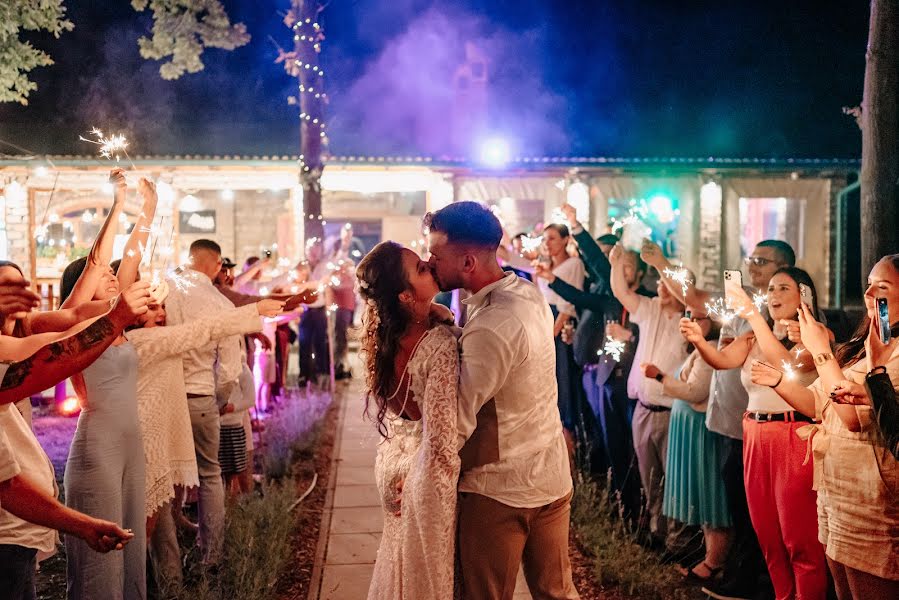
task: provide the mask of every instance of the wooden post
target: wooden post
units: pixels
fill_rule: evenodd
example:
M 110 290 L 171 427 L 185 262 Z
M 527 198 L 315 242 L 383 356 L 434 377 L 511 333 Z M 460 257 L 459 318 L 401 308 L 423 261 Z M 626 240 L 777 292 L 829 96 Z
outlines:
M 322 210 L 322 199 L 320 179 L 323 168 L 323 155 L 327 147 L 327 141 L 324 117 L 324 107 L 327 97 L 323 90 L 324 76 L 319 61 L 321 43 L 324 39 L 323 29 L 317 18 L 322 9 L 317 0 L 292 0 L 291 18 L 294 41 L 293 62 L 299 82 L 298 99 L 300 110 L 300 182 L 303 189 L 304 225 L 304 237 L 307 242 L 313 238 L 323 239 Z
M 862 138 L 861 196 L 861 227 L 862 277 L 866 278 L 869 270 L 882 256 L 899 252 L 899 3 L 895 0 L 872 0 L 861 118 Z

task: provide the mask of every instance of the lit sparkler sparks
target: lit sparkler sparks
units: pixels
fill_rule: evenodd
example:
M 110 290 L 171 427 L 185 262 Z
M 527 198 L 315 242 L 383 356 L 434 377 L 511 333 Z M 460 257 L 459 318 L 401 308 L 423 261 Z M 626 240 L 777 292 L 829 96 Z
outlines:
M 734 318 L 741 316 L 741 311 L 737 310 L 732 310 L 727 307 L 723 298 L 716 298 L 713 302 L 704 304 L 710 318 L 716 319 L 726 325 L 732 322 Z
M 127 150 L 128 142 L 124 135 L 116 134 L 106 137 L 101 130 L 95 127 L 91 130 L 90 134 L 96 137 L 96 140 L 86 138 L 83 136 L 79 136 L 79 140 L 99 146 L 99 155 L 110 160 L 120 161 L 120 155 L 123 154 L 127 157 Z
M 522 251 L 524 253 L 528 253 L 537 251 L 540 247 L 543 242 L 542 236 L 533 237 L 529 235 L 524 235 L 526 236 L 521 237 Z
M 796 364 L 795 366 L 791 363 L 785 360 L 782 360 L 781 364 L 784 375 L 788 380 L 795 380 L 797 375 L 796 374 L 796 369 L 803 367 L 803 363 Z
M 758 311 L 761 312 L 763 308 L 767 303 L 767 295 L 760 293 L 753 293 L 752 301 Z
M 551 222 L 555 224 L 560 224 L 565 225 L 569 222 L 564 212 L 558 206 L 552 210 L 551 217 Z
M 608 335 L 603 350 L 598 354 L 604 354 L 611 357 L 614 361 L 619 362 L 621 358 L 621 355 L 625 348 L 625 342 L 619 341 Z
M 690 285 L 693 284 L 693 280 L 689 278 L 690 272 L 684 268 L 674 268 L 672 269 L 667 267 L 662 270 L 664 275 L 681 286 L 683 298 L 686 300 L 686 296 Z

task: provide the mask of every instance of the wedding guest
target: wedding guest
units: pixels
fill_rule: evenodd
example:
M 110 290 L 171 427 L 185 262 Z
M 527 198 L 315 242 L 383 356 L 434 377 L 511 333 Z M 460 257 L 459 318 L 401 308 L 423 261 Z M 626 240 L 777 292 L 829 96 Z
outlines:
M 720 468 L 728 496 L 730 510 L 734 525 L 734 533 L 730 552 L 721 583 L 709 582 L 704 589 L 719 596 L 751 598 L 762 592 L 770 592 L 770 585 L 761 580 L 766 567 L 749 513 L 744 482 L 744 449 L 742 420 L 748 404 L 748 394 L 741 381 L 742 369 L 714 370 L 706 416 L 706 428 L 724 436 L 725 454 Z M 771 278 L 779 268 L 795 265 L 795 253 L 790 245 L 780 240 L 764 240 L 755 246 L 750 256 L 745 259 L 751 285 L 746 288 L 749 293 L 766 292 Z M 747 320 L 737 317 L 722 324 L 717 347 L 723 349 L 741 335 L 752 330 Z M 673 267 L 657 244 L 645 240 L 640 257 L 660 273 Z M 724 301 L 723 293 L 703 290 L 689 284 L 685 298 L 687 305 L 702 307 L 717 300 Z M 661 278 L 672 293 L 682 294 L 682 286 L 668 277 Z
M 648 529 L 653 545 L 664 546 L 667 534 L 667 523 L 662 511 L 665 469 L 667 457 L 669 425 L 673 400 L 663 393 L 661 382 L 655 379 L 647 380 L 639 369 L 632 368 L 628 378 L 628 395 L 638 399 L 632 422 L 633 442 L 644 492 L 648 521 Z M 641 328 L 634 361 L 634 365 L 652 364 L 664 372 L 670 372 L 681 366 L 687 358 L 686 346 L 679 335 L 678 322 L 682 314 L 682 306 L 678 297 L 672 294 L 661 282 L 658 286 L 658 297 L 650 299 L 639 295 L 628 285 L 624 270 L 624 248 L 618 244 L 611 252 L 609 258 L 612 267 L 611 286 L 615 296 L 630 314 L 630 320 Z
M 299 382 L 301 386 L 307 383 L 317 384 L 325 376 L 330 374 L 330 368 L 326 293 L 330 277 L 330 272 L 327 261 L 323 259 L 322 242 L 316 238 L 307 243 L 306 258 L 308 262 L 309 276 L 308 286 L 321 288 L 321 292 L 302 314 L 299 329 L 299 363 L 300 377 Z
M 812 449 L 818 500 L 817 539 L 825 546 L 827 559 L 840 600 L 899 597 L 899 501 L 899 461 L 885 442 L 871 404 L 864 400 L 864 383 L 870 374 L 880 372 L 889 377 L 891 389 L 899 384 L 899 255 L 887 255 L 871 269 L 864 298 L 866 315 L 859 328 L 849 341 L 832 352 L 830 332 L 814 318 L 814 307 L 800 306 L 801 339 L 813 357 L 819 379 L 807 389 L 800 382 L 757 361 L 752 368 L 753 383 L 769 387 L 792 407 L 810 417 L 817 417 L 822 421 L 802 431 Z M 887 345 L 881 341 L 876 304 L 878 297 L 887 299 L 892 340 Z
M 120 523 L 135 535 L 123 553 L 98 555 L 84 541 L 71 536 L 66 536 L 67 576 L 67 595 L 70 600 L 105 597 L 131 599 L 146 598 L 146 549 L 145 460 L 137 411 L 137 353 L 124 332 L 100 357 L 72 381 L 83 407 L 66 463 L 65 478 L 65 497 L 67 506 L 95 517 Z M 109 264 L 114 234 L 125 200 L 124 174 L 114 172 L 111 178 L 116 187 L 114 203 L 88 256 L 70 263 L 63 272 L 60 284 L 61 309 L 75 307 L 91 300 L 109 300 L 119 293 L 119 283 Z M 151 224 L 139 218 L 131 235 Z
M 556 377 L 558 388 L 558 400 L 560 413 L 569 445 L 569 454 L 573 454 L 573 449 L 575 431 L 581 429 L 581 409 L 583 405 L 583 395 L 580 371 L 575 363 L 571 346 L 562 339 L 562 331 L 567 326 L 573 327 L 573 323 L 578 318 L 575 306 L 563 299 L 550 289 L 545 279 L 539 278 L 538 286 L 549 304 L 554 318 L 554 338 L 556 358 Z M 580 259 L 569 255 L 568 250 L 570 234 L 566 225 L 550 224 L 544 228 L 543 239 L 546 255 L 554 276 L 563 280 L 579 290 L 583 289 L 585 274 L 584 266 Z
M 0 580 L 3 586 L 0 596 L 10 599 L 23 600 L 36 598 L 35 571 L 37 562 L 56 553 L 58 541 L 57 530 L 82 539 L 95 553 L 122 549 L 133 535 L 111 522 L 89 516 L 66 507 L 57 500 L 58 490 L 52 464 L 23 416 L 10 404 L 0 405 Z M 6 365 L 0 364 L 0 378 L 5 373 Z
M 731 535 L 731 519 L 723 480 L 718 469 L 723 451 L 722 436 L 708 430 L 705 425 L 705 415 L 713 370 L 690 344 L 690 353 L 685 363 L 673 372 L 664 373 L 653 364 L 645 365 L 642 370 L 647 378 L 661 381 L 665 395 L 674 399 L 671 412 L 665 473 L 666 477 L 662 512 L 667 517 L 687 526 L 701 526 L 706 550 L 703 561 L 690 570 L 683 569 L 685 576 L 691 581 L 704 583 L 714 578 L 724 567 Z M 707 340 L 717 339 L 717 333 L 709 317 L 694 317 Z
M 55 332 L 62 332 L 83 322 L 101 315 L 109 311 L 109 301 L 94 301 L 71 309 L 39 312 L 35 311 L 24 311 L 7 314 L 4 322 L 0 323 L 2 335 L 20 338 L 24 338 L 36 333 Z M 0 286 L 9 283 L 21 283 L 25 281 L 21 268 L 16 264 L 10 261 L 0 260 Z M 16 405 L 30 428 L 32 424 L 32 410 L 30 396 L 18 401 Z
M 823 548 L 817 539 L 815 517 L 816 494 L 812 488 L 812 465 L 805 461 L 805 445 L 795 433 L 813 418 L 796 410 L 768 387 L 752 382 L 751 368 L 754 360 L 790 365 L 796 381 L 807 385 L 816 379 L 811 360 L 799 359 L 805 349 L 790 339 L 783 323 L 796 314 L 802 304 L 799 284 L 807 285 L 813 293 L 813 311 L 818 310 L 814 284 L 806 272 L 789 266 L 777 271 L 769 282 L 767 300 L 768 313 L 773 323 L 768 320 L 739 286 L 725 288 L 732 307 L 743 315 L 752 328 L 750 332 L 740 336 L 720 352 L 705 340 L 696 323 L 684 321 L 680 326 L 686 338 L 697 347 L 704 360 L 717 369 L 730 369 L 742 366 L 742 382 L 748 393 L 748 409 L 743 421 L 744 443 L 744 479 L 750 515 L 767 564 L 777 599 L 800 598 L 822 599 L 826 596 L 827 581 Z M 773 324 L 783 337 L 779 340 L 771 328 Z
M 199 491 L 199 531 L 198 540 L 204 565 L 216 565 L 221 558 L 224 529 L 225 497 L 219 461 L 220 434 L 219 411 L 216 401 L 216 381 L 224 384 L 238 381 L 242 363 L 237 335 L 224 338 L 182 355 L 185 390 L 190 412 L 195 452 L 200 482 Z M 169 285 L 171 290 L 166 304 L 167 322 L 173 326 L 188 323 L 233 309 L 233 305 L 217 290 L 211 281 L 221 271 L 222 259 L 220 246 L 212 240 L 201 239 L 192 243 L 189 250 L 190 262 Z M 184 278 L 187 284 L 179 283 L 178 277 Z

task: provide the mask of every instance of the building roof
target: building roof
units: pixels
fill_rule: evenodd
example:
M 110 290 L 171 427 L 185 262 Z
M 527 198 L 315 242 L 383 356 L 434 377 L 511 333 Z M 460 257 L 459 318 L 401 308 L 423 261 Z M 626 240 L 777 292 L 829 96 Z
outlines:
M 489 168 L 469 159 L 461 157 L 399 156 L 350 156 L 332 155 L 325 158 L 325 164 L 339 166 L 427 166 L 435 168 L 473 170 L 486 172 L 525 171 L 565 168 L 570 169 L 599 169 L 687 171 L 710 170 L 807 171 L 846 172 L 860 170 L 860 160 L 849 158 L 772 158 L 750 157 L 588 157 L 554 156 L 514 157 L 502 168 Z M 299 162 L 299 155 L 135 155 L 129 160 L 137 165 L 183 166 L 187 164 L 198 166 L 238 165 L 243 166 L 285 166 Z M 107 162 L 94 155 L 16 155 L 0 154 L 0 166 L 21 166 L 40 161 L 72 167 L 107 166 Z

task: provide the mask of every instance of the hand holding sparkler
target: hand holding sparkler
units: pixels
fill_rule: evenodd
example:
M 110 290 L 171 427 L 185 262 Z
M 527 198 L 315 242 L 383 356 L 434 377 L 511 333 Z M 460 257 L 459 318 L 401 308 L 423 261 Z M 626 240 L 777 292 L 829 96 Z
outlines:
M 660 246 L 649 239 L 644 238 L 642 244 L 640 254 L 641 259 L 648 265 L 654 267 L 660 271 L 665 271 L 669 270 L 669 264 Z M 686 269 L 674 269 L 675 272 L 686 271 Z M 684 285 L 681 281 L 677 282 Z M 687 295 L 685 290 L 684 295 Z
M 286 300 L 284 307 L 285 312 L 293 311 L 301 305 L 305 304 L 306 305 L 312 304 L 319 298 L 319 292 L 315 289 L 304 289 L 306 290 L 299 291 Z
M 679 322 L 679 329 L 681 334 L 687 342 L 695 345 L 700 343 L 705 340 L 705 337 L 700 324 L 690 319 L 682 318 Z
M 265 298 L 256 303 L 257 309 L 260 316 L 269 318 L 280 315 L 286 304 L 283 301 Z
M 764 386 L 771 388 L 776 388 L 783 381 L 784 373 L 771 365 L 754 359 L 751 364 L 751 380 L 753 384 Z
M 536 261 L 534 265 L 534 274 L 539 278 L 545 279 L 548 283 L 552 284 L 555 281 L 556 277 L 553 273 L 550 266 L 542 262 Z
M 577 218 L 577 211 L 575 207 L 570 204 L 566 202 L 567 203 L 562 204 L 559 209 L 567 221 L 568 225 L 571 229 L 575 229 L 579 226 L 579 222 Z
M 606 324 L 605 332 L 606 336 L 611 338 L 618 342 L 625 343 L 632 341 L 634 337 L 633 333 L 627 328 L 617 322 L 611 321 Z
M 834 402 L 841 404 L 845 404 L 867 406 L 873 406 L 873 402 L 871 398 L 866 385 L 847 380 L 844 380 L 833 386 L 830 396 Z

